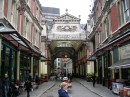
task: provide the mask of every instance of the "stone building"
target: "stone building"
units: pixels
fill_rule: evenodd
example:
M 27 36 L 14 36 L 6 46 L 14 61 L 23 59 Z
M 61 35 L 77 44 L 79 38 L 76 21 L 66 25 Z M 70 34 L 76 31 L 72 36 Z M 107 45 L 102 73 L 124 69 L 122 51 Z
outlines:
M 37 73 L 40 77 L 40 73 L 39 66 L 41 61 L 41 57 L 45 57 L 41 55 L 41 30 L 42 32 L 41 19 L 42 14 L 41 9 L 42 11 L 41 6 L 38 0 L 0 0 L 0 75 L 2 76 L 6 73 L 8 74 L 9 78 L 10 81 L 14 79 L 16 79 L 22 81 L 26 80 L 27 79 L 29 74 L 31 74 L 33 78 Z

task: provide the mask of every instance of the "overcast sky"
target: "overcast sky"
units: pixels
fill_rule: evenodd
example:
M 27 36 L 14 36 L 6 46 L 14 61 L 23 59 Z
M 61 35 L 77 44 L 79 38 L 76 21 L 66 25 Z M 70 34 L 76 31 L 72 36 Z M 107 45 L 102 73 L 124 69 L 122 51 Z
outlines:
M 53 7 L 60 8 L 60 12 L 61 16 L 63 13 L 64 15 L 66 11 L 64 10 L 68 9 L 68 13 L 77 17 L 79 17 L 80 14 L 81 18 L 81 23 L 85 23 L 84 24 L 87 22 L 88 16 L 90 13 L 92 2 L 91 1 L 93 0 L 39 0 L 42 6 L 47 7 Z

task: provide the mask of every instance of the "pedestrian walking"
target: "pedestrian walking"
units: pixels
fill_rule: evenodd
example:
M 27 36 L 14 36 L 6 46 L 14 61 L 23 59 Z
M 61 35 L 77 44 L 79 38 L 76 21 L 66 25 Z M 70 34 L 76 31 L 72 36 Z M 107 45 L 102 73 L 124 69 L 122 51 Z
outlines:
M 2 79 L 2 85 L 3 95 L 4 97 L 8 97 L 9 88 L 9 84 L 8 75 L 6 73 Z
M 39 82 L 39 78 L 37 73 L 35 77 L 36 86 L 37 84 L 36 88 L 38 89 Z
M 59 97 L 69 97 L 67 90 L 68 90 L 68 83 L 64 82 L 63 81 L 60 85 L 61 88 L 58 90 Z
M 0 97 L 2 97 L 3 93 L 2 95 L 2 81 L 0 76 Z
M 27 97 L 30 97 L 30 92 L 32 88 L 32 86 L 30 80 L 27 80 L 25 83 L 25 88 L 27 92 Z
M 31 83 L 32 81 L 32 77 L 30 72 L 28 79 Z
M 92 80 L 93 78 L 93 87 L 95 87 L 95 83 L 96 81 L 95 76 L 94 74 Z

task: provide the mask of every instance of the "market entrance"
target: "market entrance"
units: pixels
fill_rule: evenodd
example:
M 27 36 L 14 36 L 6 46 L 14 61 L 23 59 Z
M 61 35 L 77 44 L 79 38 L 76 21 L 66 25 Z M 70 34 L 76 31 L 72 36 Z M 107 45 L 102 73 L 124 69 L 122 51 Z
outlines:
M 80 18 L 78 18 L 69 14 L 67 11 L 65 14 L 55 19 L 54 20 L 54 24 L 51 30 L 47 33 L 46 42 L 48 48 L 48 55 L 49 59 L 51 59 L 53 66 L 52 64 L 52 69 L 49 71 L 52 73 L 56 72 L 59 73 L 65 73 L 67 76 L 67 73 L 76 73 L 76 67 L 74 66 L 76 61 L 76 58 L 78 58 L 78 54 L 77 53 L 79 49 L 83 44 L 83 40 L 84 42 L 86 39 L 86 35 L 85 31 L 81 28 L 80 22 Z M 78 72 L 81 70 L 77 70 Z

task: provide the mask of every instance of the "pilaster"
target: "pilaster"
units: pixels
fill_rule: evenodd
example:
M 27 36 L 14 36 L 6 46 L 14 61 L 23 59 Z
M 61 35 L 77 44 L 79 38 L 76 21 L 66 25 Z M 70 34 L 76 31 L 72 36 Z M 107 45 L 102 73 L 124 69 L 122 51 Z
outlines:
M 38 75 L 40 78 L 41 74 L 41 60 L 39 58 L 39 66 L 38 66 L 39 68 L 38 72 L 39 71 Z
M 20 70 L 20 50 L 18 50 L 17 53 L 17 80 L 19 80 Z
M 31 56 L 31 75 L 33 78 L 33 56 Z

